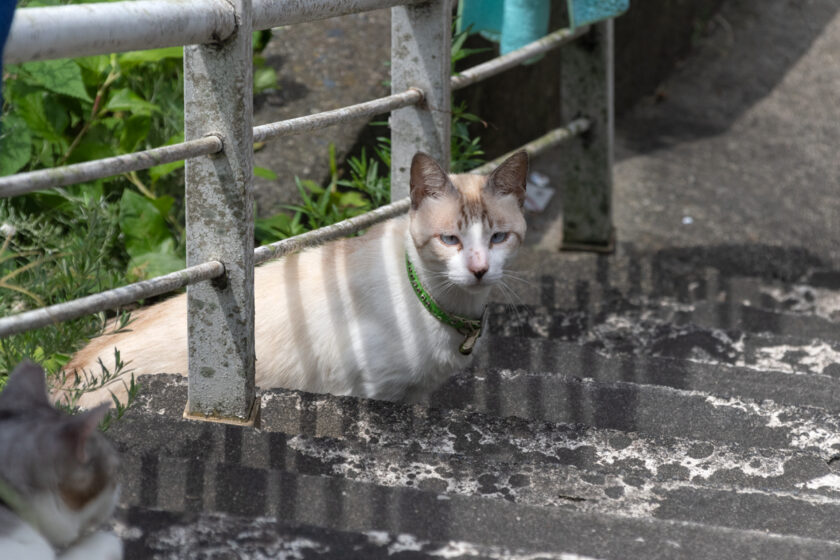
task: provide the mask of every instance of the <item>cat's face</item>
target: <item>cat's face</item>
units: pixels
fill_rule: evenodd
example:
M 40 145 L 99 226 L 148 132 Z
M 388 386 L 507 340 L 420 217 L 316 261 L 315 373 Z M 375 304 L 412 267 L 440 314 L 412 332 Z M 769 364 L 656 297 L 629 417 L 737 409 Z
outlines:
M 107 405 L 72 416 L 57 411 L 48 401 L 43 370 L 34 364 L 25 361 L 13 371 L 0 397 L 0 473 L 7 484 L 15 489 L 38 521 L 40 531 L 54 546 L 64 546 L 75 540 L 83 530 L 99 525 L 109 517 L 115 505 L 118 489 L 118 454 L 97 428 L 108 409 Z
M 464 174 L 448 176 L 433 159 L 422 153 L 415 154 L 411 168 L 411 219 L 410 230 L 414 243 L 426 269 L 440 280 L 445 279 L 450 283 L 470 291 L 483 291 L 502 280 L 506 261 L 514 255 L 524 238 L 526 226 L 522 211 L 529 158 L 525 152 L 516 152 L 488 176 Z

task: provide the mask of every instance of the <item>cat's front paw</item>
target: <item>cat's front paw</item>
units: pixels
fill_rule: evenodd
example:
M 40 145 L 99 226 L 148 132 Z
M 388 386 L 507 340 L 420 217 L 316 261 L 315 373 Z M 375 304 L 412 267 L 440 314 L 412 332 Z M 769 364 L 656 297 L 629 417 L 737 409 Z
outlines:
M 83 539 L 65 551 L 60 558 L 60 560 L 89 560 L 93 559 L 104 560 L 123 560 L 123 545 L 121 539 L 112 532 L 98 531 Z

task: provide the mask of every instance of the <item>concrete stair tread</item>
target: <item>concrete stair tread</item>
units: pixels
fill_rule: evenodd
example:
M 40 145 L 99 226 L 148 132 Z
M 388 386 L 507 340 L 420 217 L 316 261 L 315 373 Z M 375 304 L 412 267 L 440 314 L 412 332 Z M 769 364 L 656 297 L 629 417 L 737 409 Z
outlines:
M 549 426 L 531 442 L 521 440 L 480 445 L 471 450 L 430 437 L 406 434 L 404 440 L 393 444 L 384 438 L 373 445 L 363 439 L 310 436 L 271 431 L 270 425 L 256 431 L 221 425 L 199 426 L 192 422 L 154 415 L 132 413 L 113 433 L 123 453 L 145 457 L 170 457 L 214 463 L 232 463 L 256 469 L 274 468 L 316 475 L 347 477 L 387 485 L 415 486 L 449 492 L 474 492 L 514 500 L 522 487 L 540 487 L 531 480 L 565 476 L 603 485 L 606 477 L 637 488 L 641 479 L 663 486 L 678 486 L 688 482 L 706 487 L 729 489 L 738 486 L 758 491 L 820 496 L 824 499 L 840 499 L 829 464 L 815 453 L 792 450 L 747 448 L 731 444 L 671 438 L 654 438 L 611 430 L 588 429 L 575 434 L 575 427 Z M 141 442 L 130 438 L 133 433 L 147 434 Z
M 132 506 L 157 507 L 175 511 L 204 509 L 222 493 L 234 494 L 226 498 L 246 509 L 258 499 L 240 497 L 241 485 L 293 476 L 311 486 L 314 478 L 328 478 L 337 489 L 362 483 L 383 492 L 426 492 L 445 500 L 461 497 L 485 499 L 483 509 L 495 511 L 501 502 L 596 515 L 608 514 L 638 518 L 651 517 L 834 540 L 834 521 L 840 513 L 840 495 L 837 478 L 823 459 L 812 454 L 786 450 L 746 448 L 695 441 L 657 438 L 586 428 L 527 423 L 513 418 L 501 433 L 515 436 L 515 442 L 494 441 L 493 427 L 467 425 L 463 419 L 482 420 L 480 414 L 463 415 L 461 423 L 442 421 L 439 411 L 371 401 L 373 416 L 360 405 L 357 421 L 368 425 L 367 440 L 309 437 L 273 431 L 285 427 L 295 399 L 306 394 L 276 391 L 283 396 L 281 409 L 266 403 L 261 431 L 217 424 L 197 424 L 139 407 L 112 428 L 112 437 L 122 444 L 126 481 L 122 503 Z M 218 504 L 212 507 L 235 514 L 276 515 L 274 496 L 292 510 L 302 499 L 298 492 L 268 484 L 258 492 L 265 504 L 256 510 L 233 511 Z M 446 441 L 419 423 L 424 419 L 444 432 L 459 433 L 477 445 L 461 445 L 457 436 Z M 313 395 L 313 399 L 327 401 L 320 411 L 360 399 Z M 722 501 L 749 516 L 720 517 L 716 509 Z M 165 391 L 168 400 L 183 386 L 161 382 L 148 388 Z M 795 522 L 778 523 L 779 510 L 800 512 Z M 320 424 L 322 430 L 339 425 L 358 434 L 355 426 L 334 419 Z M 131 434 L 142 434 L 143 441 L 131 442 Z M 305 398 L 304 409 L 315 401 Z M 407 423 L 407 415 L 419 421 Z M 356 512 L 361 503 L 348 508 Z
M 521 396 L 532 395 L 529 400 L 542 399 L 541 384 L 549 381 L 551 376 L 560 376 L 572 379 L 590 379 L 601 383 L 626 382 L 703 392 L 722 397 L 736 397 L 756 401 L 771 400 L 780 404 L 801 405 L 821 408 L 834 412 L 840 412 L 840 378 L 828 374 L 815 372 L 801 373 L 776 369 L 763 369 L 754 365 L 735 365 L 699 359 L 684 359 L 668 356 L 653 356 L 628 352 L 608 352 L 598 343 L 567 341 L 537 337 L 507 337 L 487 335 L 485 352 L 477 354 L 472 365 L 461 374 L 452 378 L 434 398 L 459 396 L 465 390 L 459 386 L 467 385 L 474 394 L 481 391 L 475 385 L 481 380 L 482 372 L 504 372 L 512 384 L 517 377 L 532 387 L 520 389 L 526 393 Z M 457 396 L 449 391 L 460 391 Z M 485 399 L 493 398 L 488 392 Z
M 582 311 L 566 311 L 540 306 L 519 305 L 508 309 L 503 306 L 492 306 L 487 328 L 489 334 L 502 337 L 551 339 L 560 341 L 584 343 L 604 353 L 673 358 L 710 363 L 750 367 L 763 370 L 785 371 L 791 373 L 821 374 L 840 378 L 840 341 L 835 340 L 840 329 L 832 324 L 821 337 L 812 332 L 792 334 L 764 333 L 718 328 L 696 323 L 674 316 L 663 316 L 658 314 L 661 309 L 646 309 L 639 307 L 626 307 L 620 311 L 602 313 L 594 316 Z M 494 357 L 491 350 L 488 358 Z
M 422 559 L 440 558 L 482 560 L 520 559 L 569 560 L 587 560 L 583 557 L 573 553 L 522 550 L 463 541 L 437 541 L 420 539 L 413 534 L 371 530 L 341 531 L 313 525 L 284 521 L 274 517 L 254 517 L 215 513 L 175 512 L 134 506 L 119 508 L 114 526 L 124 540 L 126 559 L 169 558 L 181 560 L 216 558 L 225 553 L 238 558 L 316 558 L 341 560 L 401 558 Z
M 123 507 L 157 509 L 178 513 L 199 511 L 259 519 L 276 518 L 286 522 L 309 524 L 340 531 L 381 531 L 412 534 L 420 539 L 469 541 L 520 549 L 570 550 L 595 556 L 614 554 L 639 536 L 645 539 L 644 553 L 659 557 L 679 557 L 661 543 L 673 540 L 679 550 L 691 541 L 691 554 L 698 554 L 698 546 L 716 551 L 712 557 L 721 557 L 720 538 L 733 550 L 758 535 L 783 548 L 801 546 L 807 542 L 815 551 L 839 551 L 835 531 L 838 506 L 775 495 L 685 488 L 666 493 L 652 511 L 640 510 L 625 512 L 615 507 L 583 509 L 588 499 L 577 497 L 567 505 L 550 507 L 457 493 L 447 493 L 407 487 L 391 487 L 343 478 L 304 474 L 274 469 L 257 469 L 229 463 L 202 465 L 200 476 L 189 472 L 196 461 L 161 456 L 151 462 L 130 454 L 125 458 L 127 473 L 133 473 L 140 486 L 129 485 L 122 500 Z M 166 472 L 165 486 L 155 490 L 159 503 L 149 503 L 149 486 L 143 487 L 149 471 Z M 660 551 L 653 555 L 653 541 Z M 727 516 L 724 509 L 734 509 Z

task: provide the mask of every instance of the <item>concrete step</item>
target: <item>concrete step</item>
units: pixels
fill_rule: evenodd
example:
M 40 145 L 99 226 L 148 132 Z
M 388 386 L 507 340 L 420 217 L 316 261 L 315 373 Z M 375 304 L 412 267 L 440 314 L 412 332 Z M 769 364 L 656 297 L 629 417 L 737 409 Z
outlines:
M 791 247 L 749 246 L 705 246 L 642 250 L 630 243 L 619 243 L 614 253 L 609 255 L 590 253 L 562 253 L 533 250 L 522 250 L 510 267 L 511 275 L 507 283 L 517 291 L 530 289 L 535 296 L 550 299 L 556 304 L 566 308 L 586 303 L 595 303 L 619 294 L 626 298 L 645 296 L 657 298 L 672 298 L 684 303 L 701 300 L 721 300 L 726 296 L 735 301 L 744 297 L 758 302 L 768 288 L 781 288 L 803 285 L 836 293 L 840 288 L 840 273 L 804 249 Z M 514 276 L 525 281 L 517 282 Z
M 737 397 L 754 401 L 771 400 L 779 404 L 803 405 L 840 413 L 840 378 L 820 373 L 799 374 L 777 370 L 763 370 L 753 366 L 741 366 L 703 361 L 605 351 L 597 342 L 573 342 L 539 337 L 506 337 L 487 335 L 483 351 L 477 351 L 472 366 L 443 387 L 434 398 L 447 398 L 451 391 L 472 392 L 478 399 L 482 394 L 485 401 L 493 401 L 496 379 L 492 376 L 483 378 L 482 372 L 498 372 L 508 370 L 508 385 L 513 384 L 512 376 L 519 378 L 518 398 L 537 409 L 553 399 L 544 394 L 544 384 L 551 375 L 593 380 L 601 383 L 626 382 L 708 393 L 721 397 Z M 463 399 L 469 400 L 469 396 L 459 396 Z
M 145 560 L 149 558 L 180 560 L 195 560 L 211 558 L 286 558 L 290 559 L 309 558 L 344 560 L 373 560 L 390 558 L 497 560 L 509 559 L 584 560 L 588 558 L 573 553 L 526 550 L 462 541 L 425 540 L 408 533 L 393 533 L 375 530 L 343 531 L 312 525 L 290 522 L 273 517 L 257 517 L 215 513 L 175 512 L 139 507 L 123 507 L 117 510 L 115 528 L 123 538 L 126 560 Z M 820 547 L 822 552 L 829 552 L 831 547 Z M 812 547 L 818 544 L 809 542 Z
M 840 421 L 835 413 L 820 408 L 779 404 L 772 401 L 756 401 L 734 397 L 722 397 L 704 392 L 628 382 L 602 382 L 551 373 L 536 373 L 524 370 L 487 370 L 454 377 L 430 399 L 437 406 L 475 411 L 502 417 L 516 416 L 537 421 L 574 424 L 668 437 L 679 437 L 718 442 L 731 442 L 750 447 L 808 449 L 829 460 L 840 453 Z
M 787 302 L 795 301 L 787 305 L 767 295 L 757 300 L 721 292 L 719 299 L 684 302 L 672 297 L 653 298 L 646 296 L 627 298 L 619 293 L 603 296 L 596 301 L 579 302 L 560 304 L 543 293 L 535 294 L 541 290 L 525 289 L 512 292 L 494 293 L 492 310 L 499 314 L 510 313 L 514 316 L 532 307 L 543 307 L 597 319 L 629 312 L 672 322 L 679 325 L 690 324 L 726 330 L 738 330 L 747 332 L 797 336 L 801 338 L 820 338 L 833 341 L 840 341 L 840 292 L 833 292 L 823 296 L 811 295 L 809 300 L 800 294 L 814 294 L 817 290 L 810 286 L 805 287 L 800 285 L 784 290 L 780 287 L 771 293 Z M 543 287 L 557 281 L 544 276 L 539 281 Z
M 135 504 L 129 491 L 122 501 L 122 508 L 161 509 L 179 514 L 197 512 L 225 514 L 263 522 L 267 520 L 318 526 L 327 530 L 367 534 L 385 532 L 394 535 L 408 534 L 421 541 L 481 543 L 483 547 L 541 551 L 563 551 L 595 557 L 634 558 L 679 558 L 688 557 L 743 558 L 760 552 L 765 558 L 829 558 L 840 553 L 840 546 L 834 541 L 836 524 L 835 506 L 797 504 L 792 510 L 789 500 L 773 497 L 768 501 L 740 501 L 741 495 L 685 493 L 686 504 L 666 504 L 666 510 L 682 516 L 689 512 L 708 516 L 703 523 L 663 518 L 631 516 L 580 511 L 572 507 L 542 507 L 471 495 L 451 494 L 406 487 L 388 487 L 341 478 L 308 475 L 273 469 L 256 469 L 230 463 L 209 464 L 202 479 L 188 478 L 199 492 L 195 501 L 174 504 L 172 482 L 184 479 L 177 474 L 189 468 L 191 461 L 160 456 L 153 467 L 166 474 L 168 504 L 162 507 Z M 735 507 L 741 516 L 721 517 L 746 527 L 734 528 L 722 527 L 712 515 L 726 497 L 725 507 Z M 124 533 L 143 534 L 149 530 L 142 520 L 132 523 L 129 519 Z M 129 469 L 143 459 L 129 454 L 125 460 Z M 183 534 L 188 531 L 176 531 L 181 542 L 201 539 Z M 216 534 L 208 535 L 204 526 L 205 540 L 219 542 Z M 768 525 L 784 530 L 784 535 L 767 530 Z
M 663 305 L 710 322 L 709 326 L 727 329 L 752 327 L 782 334 L 786 331 L 800 332 L 799 324 L 816 328 L 834 326 L 831 331 L 836 339 L 840 322 L 840 272 L 797 266 L 792 270 L 783 264 L 756 266 L 710 262 L 702 258 L 672 262 L 655 255 L 630 253 L 626 247 L 608 257 L 589 255 L 560 255 L 532 252 L 525 257 L 529 264 L 520 272 L 512 272 L 506 282 L 507 288 L 494 291 L 494 300 L 500 303 L 542 306 L 597 314 L 616 310 L 627 305 Z M 764 324 L 762 311 L 781 313 L 779 320 Z
M 621 308 L 593 315 L 585 311 L 568 311 L 542 306 L 518 305 L 513 307 L 498 305 L 491 306 L 487 327 L 488 333 L 495 336 L 540 338 L 583 343 L 604 353 L 670 358 L 715 364 L 720 364 L 801 374 L 818 374 L 840 379 L 840 341 L 836 340 L 840 326 L 811 324 L 805 336 L 780 333 L 757 333 L 733 329 L 724 329 L 691 322 L 674 310 L 660 305 L 651 306 L 625 305 Z
M 303 506 L 299 489 L 270 486 L 291 476 L 312 491 L 310 477 L 328 477 L 335 491 L 318 498 L 327 502 L 347 485 L 367 484 L 395 499 L 401 499 L 399 492 L 416 490 L 435 495 L 439 501 L 457 498 L 484 498 L 483 510 L 495 518 L 500 502 L 589 514 L 666 519 L 830 540 L 834 540 L 833 521 L 840 512 L 840 487 L 828 463 L 814 454 L 785 450 L 761 449 L 682 439 L 653 438 L 631 433 L 505 419 L 364 400 L 281 391 L 265 394 L 261 430 L 186 421 L 170 414 L 182 408 L 186 396 L 179 380 L 156 379 L 145 391 L 161 395 L 148 399 L 114 426 L 111 435 L 124 454 L 123 505 L 174 511 L 222 511 L 239 515 L 276 516 Z M 723 499 L 744 514 L 716 522 L 716 508 Z M 242 498 L 240 485 L 263 484 L 258 500 Z M 778 508 L 802 514 L 782 525 L 778 520 Z M 310 523 L 324 515 L 318 514 L 310 520 L 291 516 L 288 520 Z M 341 507 L 355 511 L 366 506 L 356 503 Z M 407 530 L 374 525 L 379 530 Z M 298 434 L 313 430 L 315 437 Z
M 767 476 L 779 476 L 786 471 L 803 473 L 778 488 L 787 490 L 801 487 L 830 475 L 840 453 L 840 429 L 835 415 L 818 409 L 741 401 L 647 386 L 652 392 L 635 391 L 631 384 L 606 385 L 573 380 L 579 389 L 574 397 L 585 405 L 570 404 L 568 413 L 560 400 L 538 419 L 529 419 L 537 405 L 519 407 L 513 399 L 495 412 L 430 407 L 273 389 L 262 394 L 262 432 L 286 434 L 275 442 L 225 442 L 224 453 L 242 453 L 239 448 L 258 454 L 252 465 L 284 466 L 286 459 L 279 455 L 288 435 L 345 440 L 410 459 L 424 452 L 435 458 L 459 453 L 505 463 L 539 463 L 571 465 L 585 470 L 650 477 L 682 465 L 681 471 L 706 479 L 740 472 L 743 484 L 758 470 L 764 474 L 760 485 L 768 486 Z M 134 411 L 114 427 L 115 438 L 132 440 L 133 432 L 161 430 L 151 421 L 170 422 L 177 420 L 187 398 L 184 378 L 168 376 L 141 377 L 145 389 Z M 628 392 L 634 397 L 635 426 L 622 411 Z M 201 441 L 195 430 L 208 430 L 208 424 L 185 422 L 182 431 Z M 174 438 L 163 441 L 186 450 L 193 444 Z M 637 463 L 621 461 L 635 455 L 644 469 L 621 470 Z M 572 417 L 571 421 L 545 419 L 548 415 Z M 598 404 L 605 419 L 594 413 L 592 403 Z M 671 393 L 687 393 L 672 401 L 666 401 Z M 143 449 L 143 442 L 134 442 L 133 449 Z M 575 413 L 586 413 L 587 417 L 574 419 Z M 662 404 L 654 400 L 665 395 Z
M 638 488 L 640 481 L 675 487 L 688 483 L 726 490 L 734 486 L 783 493 L 805 493 L 825 499 L 838 497 L 829 462 L 812 452 L 785 449 L 753 448 L 727 443 L 647 436 L 642 434 L 568 425 L 526 422 L 515 418 L 500 424 L 480 414 L 460 415 L 453 411 L 423 410 L 393 404 L 362 401 L 365 411 L 355 423 L 348 423 L 342 433 L 302 435 L 285 421 L 275 418 L 276 407 L 266 407 L 261 430 L 247 430 L 216 424 L 200 424 L 164 415 L 133 412 L 114 428 L 113 436 L 122 452 L 139 455 L 149 460 L 162 456 L 196 460 L 208 465 L 220 462 L 239 464 L 258 469 L 267 467 L 315 475 L 340 476 L 387 486 L 411 486 L 443 492 L 472 493 L 543 505 L 563 504 L 566 499 L 550 480 L 559 476 L 604 485 L 607 476 L 615 485 Z M 285 404 L 295 406 L 295 396 L 307 396 L 291 392 Z M 333 403 L 335 411 L 355 399 L 343 398 L 341 403 Z M 431 423 L 444 428 L 451 438 L 430 428 Z M 312 406 L 313 401 L 305 398 L 296 408 Z M 389 427 L 382 419 L 403 418 Z M 514 428 L 506 439 L 501 429 Z M 328 415 L 328 406 L 322 406 L 321 417 Z M 134 434 L 146 434 L 141 441 Z

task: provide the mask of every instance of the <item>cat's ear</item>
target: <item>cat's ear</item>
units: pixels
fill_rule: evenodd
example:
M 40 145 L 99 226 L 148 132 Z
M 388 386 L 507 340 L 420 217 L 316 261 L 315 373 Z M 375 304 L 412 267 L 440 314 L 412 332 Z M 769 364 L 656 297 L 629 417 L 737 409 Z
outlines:
M 11 409 L 20 409 L 29 407 L 34 404 L 49 404 L 45 379 L 45 372 L 42 367 L 28 360 L 23 360 L 12 372 L 0 396 L 0 408 Z
M 419 151 L 413 157 L 410 170 L 410 192 L 412 209 L 418 208 L 423 200 L 427 197 L 437 198 L 450 192 L 456 194 L 455 188 L 450 181 L 448 175 L 432 157 Z
M 520 150 L 509 157 L 502 163 L 489 175 L 485 188 L 491 193 L 500 196 L 512 194 L 517 197 L 520 207 L 524 204 L 527 178 L 529 163 L 529 157 L 526 151 Z
M 95 408 L 80 413 L 67 418 L 61 429 L 61 435 L 64 440 L 73 454 L 77 461 L 83 463 L 87 461 L 86 444 L 89 438 L 95 431 L 110 409 L 109 403 L 103 403 Z

